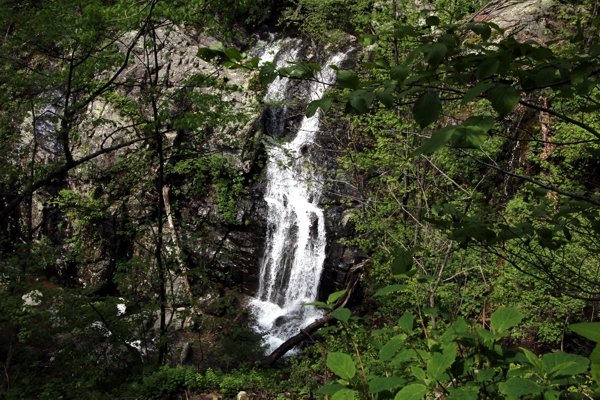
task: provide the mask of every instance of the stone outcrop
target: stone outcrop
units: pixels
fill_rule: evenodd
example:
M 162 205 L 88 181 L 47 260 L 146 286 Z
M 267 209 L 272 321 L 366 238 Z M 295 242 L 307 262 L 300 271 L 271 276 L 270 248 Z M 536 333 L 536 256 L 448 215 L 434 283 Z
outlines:
M 496 24 L 501 28 L 505 30 L 505 35 L 517 37 L 521 40 L 536 39 L 540 40 L 548 37 L 553 24 L 553 19 L 556 15 L 557 2 L 554 0 L 497 0 L 489 3 L 481 10 L 470 17 L 470 21 L 481 22 L 492 22 Z

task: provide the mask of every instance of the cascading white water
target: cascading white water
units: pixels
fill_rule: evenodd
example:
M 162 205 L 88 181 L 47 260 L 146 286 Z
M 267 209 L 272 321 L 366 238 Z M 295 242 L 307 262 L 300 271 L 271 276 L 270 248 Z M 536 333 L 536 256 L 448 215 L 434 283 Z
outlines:
M 268 235 L 265 253 L 261 267 L 258 295 L 250 304 L 257 321 L 256 330 L 266 334 L 266 351 L 270 352 L 305 326 L 324 314 L 314 307 L 303 307 L 302 304 L 315 301 L 325 257 L 326 237 L 324 215 L 318 204 L 322 189 L 318 172 L 309 166 L 306 150 L 313 142 L 319 128 L 319 115 L 309 118 L 304 118 L 295 139 L 283 145 L 272 143 L 269 147 L 269 161 L 266 168 L 268 183 L 265 198 L 268 205 Z M 345 54 L 338 54 L 329 60 L 317 77 L 320 82 L 312 82 L 309 101 L 320 99 L 327 85 L 333 82 L 336 72 L 326 66 L 340 63 L 344 58 Z M 274 81 L 268 89 L 266 100 L 271 101 L 282 96 L 288 83 L 285 79 Z M 288 60 L 292 61 L 297 51 L 291 50 L 277 62 L 279 68 Z

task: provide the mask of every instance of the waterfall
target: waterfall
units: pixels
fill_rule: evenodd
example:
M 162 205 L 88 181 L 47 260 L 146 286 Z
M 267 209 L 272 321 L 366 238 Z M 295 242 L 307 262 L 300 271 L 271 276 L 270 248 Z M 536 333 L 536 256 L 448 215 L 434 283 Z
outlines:
M 271 352 L 287 339 L 298 333 L 300 329 L 323 315 L 322 311 L 313 307 L 302 307 L 303 303 L 315 301 L 325 258 L 326 235 L 323 209 L 318 206 L 322 188 L 319 173 L 311 166 L 308 151 L 319 129 L 319 113 L 310 118 L 304 117 L 295 138 L 291 141 L 281 145 L 273 141 L 268 146 L 269 160 L 266 169 L 268 182 L 265 197 L 268 207 L 267 217 L 268 227 L 266 248 L 261 267 L 259 288 L 256 298 L 249 302 L 256 320 L 255 330 L 266 334 L 266 351 Z M 334 81 L 336 72 L 327 66 L 340 63 L 344 58 L 345 54 L 338 54 L 327 61 L 321 73 L 317 74 L 318 82 L 311 82 L 309 101 L 321 98 L 328 84 Z M 281 132 L 283 128 L 282 116 L 285 116 L 285 105 L 274 105 L 267 114 L 269 126 L 273 131 Z M 289 83 L 287 79 L 278 79 L 269 86 L 265 101 L 271 102 L 284 94 Z M 278 53 L 277 67 L 284 66 L 286 61 L 293 61 L 298 49 L 289 49 L 282 58 Z M 282 47 L 270 46 L 277 51 Z M 298 45 L 294 42 L 287 42 L 293 45 Z

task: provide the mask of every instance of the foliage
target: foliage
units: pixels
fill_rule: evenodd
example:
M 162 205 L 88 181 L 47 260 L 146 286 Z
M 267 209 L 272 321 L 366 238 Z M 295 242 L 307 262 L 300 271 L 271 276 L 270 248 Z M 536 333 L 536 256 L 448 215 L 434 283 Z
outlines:
M 367 30 L 370 24 L 370 10 L 373 6 L 373 1 L 357 0 L 329 0 L 325 1 L 305 0 L 296 0 L 294 3 L 295 7 L 290 7 L 284 14 L 282 18 L 282 22 L 289 26 L 291 25 L 298 26 L 301 33 L 311 38 L 321 42 L 334 44 L 344 37 L 349 32 L 359 32 Z
M 402 399 L 407 397 L 418 399 L 428 396 L 436 396 L 446 398 L 493 398 L 503 395 L 518 398 L 525 396 L 552 398 L 575 396 L 579 393 L 592 393 L 599 388 L 597 382 L 590 387 L 589 360 L 579 355 L 557 352 L 544 354 L 541 359 L 526 348 L 522 348 L 523 353 L 512 351 L 497 344 L 510 334 L 510 330 L 522 320 L 523 314 L 514 308 L 498 308 L 490 317 L 490 329 L 475 326 L 461 317 L 441 330 L 424 330 L 415 327 L 415 322 L 422 318 L 406 312 L 392 329 L 384 329 L 371 332 L 371 336 L 380 340 L 384 337 L 390 338 L 378 344 L 378 357 L 372 359 L 360 353 L 357 346 L 355 355 L 342 352 L 329 352 L 327 356 L 327 367 L 339 378 L 319 389 L 319 393 L 331 395 L 335 398 L 391 398 Z M 571 326 L 579 332 L 594 330 L 591 323 Z M 592 356 L 592 376 L 594 373 L 594 360 Z
M 141 384 L 132 384 L 129 389 L 136 393 L 140 393 L 149 399 L 159 399 L 167 397 L 172 398 L 187 390 L 194 392 L 213 391 L 220 391 L 225 398 L 233 398 L 239 391 L 246 391 L 250 392 L 267 389 L 276 390 L 277 386 L 273 372 L 255 369 L 243 370 L 233 370 L 226 374 L 211 368 L 206 369 L 203 374 L 194 367 L 187 368 L 183 366 L 170 367 L 166 365 L 158 370 L 144 377 Z

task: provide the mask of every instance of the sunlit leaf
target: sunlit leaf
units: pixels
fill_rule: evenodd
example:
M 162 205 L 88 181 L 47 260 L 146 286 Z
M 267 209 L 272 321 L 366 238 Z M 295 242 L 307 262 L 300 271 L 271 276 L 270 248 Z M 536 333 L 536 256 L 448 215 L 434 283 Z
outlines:
M 334 373 L 343 379 L 348 380 L 352 379 L 355 376 L 356 370 L 354 363 L 352 359 L 349 355 L 339 352 L 330 352 L 327 357 L 327 365 L 331 370 Z
M 491 327 L 494 331 L 498 332 L 506 330 L 520 323 L 524 316 L 518 309 L 511 307 L 504 308 L 498 308 L 495 312 L 491 314 Z
M 501 382 L 499 385 L 500 392 L 508 396 L 516 398 L 523 396 L 530 395 L 536 395 L 540 393 L 544 388 L 533 381 L 518 377 L 514 377 L 505 382 Z
M 423 398 L 428 391 L 427 387 L 421 384 L 412 384 L 401 389 L 396 395 L 394 399 L 397 400 L 419 400 Z
M 398 320 L 398 324 L 401 329 L 406 333 L 408 333 L 412 332 L 413 328 L 414 320 L 415 317 L 410 313 L 409 312 L 405 312 L 402 317 Z
M 355 398 L 355 393 L 354 391 L 350 389 L 344 388 L 335 393 L 331 396 L 331 400 L 351 400 Z
M 331 293 L 328 297 L 327 303 L 333 303 L 346 293 L 346 292 L 345 288 L 344 290 L 337 291 L 333 293 Z
M 350 310 L 346 308 L 341 308 L 332 312 L 330 315 L 339 320 L 347 323 L 349 318 L 350 318 L 351 314 Z
M 440 379 L 443 373 L 454 363 L 456 356 L 456 349 L 452 344 L 444 349 L 442 353 L 435 353 L 431 359 L 427 364 L 427 371 L 430 379 L 436 380 Z
M 380 353 L 380 361 L 387 361 L 391 359 L 396 353 L 405 343 L 406 335 L 402 334 L 395 337 L 390 340 L 381 348 Z
M 323 394 L 327 394 L 331 395 L 343 389 L 346 389 L 346 387 L 338 383 L 334 383 L 324 386 L 320 387 L 317 391 L 317 393 Z
M 358 43 L 362 46 L 368 46 L 373 44 L 376 43 L 377 39 L 377 35 L 370 34 L 366 34 L 368 35 L 361 36 Z
M 586 322 L 584 323 L 580 323 L 568 325 L 568 328 L 578 334 L 588 339 L 597 343 L 600 343 L 600 322 Z
M 382 296 L 396 291 L 403 290 L 407 288 L 407 285 L 403 284 L 396 284 L 394 285 L 390 285 L 380 289 L 373 295 L 376 296 Z
M 387 390 L 395 388 L 402 385 L 406 381 L 399 377 L 393 376 L 388 377 L 379 377 L 372 379 L 369 383 L 369 393 L 378 393 Z

